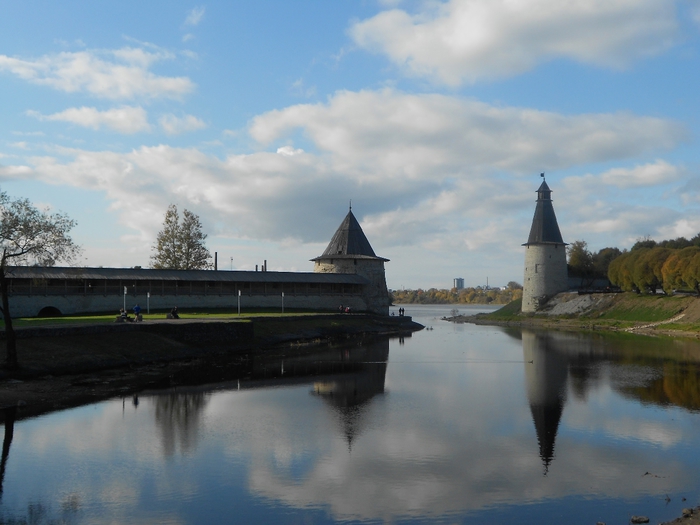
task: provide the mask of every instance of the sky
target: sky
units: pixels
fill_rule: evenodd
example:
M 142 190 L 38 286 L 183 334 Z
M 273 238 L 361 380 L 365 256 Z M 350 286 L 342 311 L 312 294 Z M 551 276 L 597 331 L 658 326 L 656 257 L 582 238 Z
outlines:
M 467 286 L 522 282 L 524 254 L 542 171 L 547 177 L 564 242 L 585 241 L 593 252 L 612 245 L 624 250 L 645 236 L 660 240 L 700 233 L 700 4 L 692 0 L 237 0 L 207 2 L 69 0 L 0 2 L 0 190 L 76 220 L 71 237 L 84 249 L 75 266 L 148 267 L 155 239 L 170 203 L 198 214 L 220 270 L 250 270 L 267 260 L 269 271 L 313 271 L 310 259 L 321 254 L 351 205 L 377 255 L 385 257 L 388 288 L 451 288 L 454 277 L 463 277 Z

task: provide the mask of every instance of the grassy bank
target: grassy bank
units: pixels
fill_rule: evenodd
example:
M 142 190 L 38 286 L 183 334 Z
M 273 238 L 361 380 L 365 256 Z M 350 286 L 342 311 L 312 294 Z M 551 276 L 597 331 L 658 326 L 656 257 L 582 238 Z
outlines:
M 256 317 L 286 317 L 311 316 L 329 313 L 307 310 L 289 310 L 283 314 L 279 309 L 268 309 L 248 310 L 244 311 L 239 315 L 236 310 L 224 309 L 199 310 L 194 309 L 184 309 L 179 311 L 180 319 L 199 320 L 249 320 Z M 106 313 L 104 314 L 80 314 L 57 317 L 41 317 L 13 318 L 13 327 L 18 328 L 67 325 L 72 324 L 100 324 L 114 322 L 116 317 L 116 313 Z M 153 321 L 166 319 L 169 310 L 160 310 L 142 314 L 144 321 Z M 4 320 L 0 319 L 0 329 L 4 329 Z
M 561 294 L 552 300 L 542 311 L 535 314 L 522 314 L 520 300 L 514 301 L 495 312 L 476 316 L 476 322 L 486 322 L 530 325 L 557 326 L 586 329 L 604 329 L 633 331 L 643 333 L 653 333 L 677 336 L 695 337 L 700 336 L 700 298 L 689 296 L 646 295 L 629 293 L 619 294 L 597 294 L 590 296 L 579 296 L 575 294 Z

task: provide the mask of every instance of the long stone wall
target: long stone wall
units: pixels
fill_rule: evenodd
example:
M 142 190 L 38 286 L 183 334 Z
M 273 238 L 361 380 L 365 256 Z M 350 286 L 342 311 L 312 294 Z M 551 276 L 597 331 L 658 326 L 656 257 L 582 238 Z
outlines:
M 10 310 L 12 317 L 36 317 L 43 309 L 54 308 L 64 315 L 80 313 L 99 313 L 112 312 L 116 315 L 124 304 L 124 296 L 119 294 L 105 295 L 98 294 L 72 295 L 25 295 L 18 294 L 10 296 Z M 343 294 L 303 295 L 285 294 L 284 299 L 279 295 L 241 295 L 241 310 L 264 308 L 281 310 L 283 305 L 285 309 L 303 309 L 337 311 L 340 304 L 350 307 L 357 312 L 370 310 L 364 296 Z M 153 295 L 149 298 L 145 295 L 126 294 L 126 309 L 130 311 L 135 304 L 139 304 L 145 313 L 149 305 L 151 310 L 169 310 L 176 305 L 180 308 L 219 308 L 236 309 L 238 297 L 234 295 Z

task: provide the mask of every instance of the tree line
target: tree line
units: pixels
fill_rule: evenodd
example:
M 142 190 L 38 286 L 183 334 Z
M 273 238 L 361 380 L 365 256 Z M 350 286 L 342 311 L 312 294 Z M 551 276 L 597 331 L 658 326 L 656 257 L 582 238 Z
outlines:
M 647 237 L 638 240 L 629 251 L 615 248 L 606 248 L 596 253 L 588 252 L 586 241 L 577 241 L 571 244 L 568 249 L 570 275 L 583 277 L 607 277 L 611 283 L 624 291 L 631 291 L 639 293 L 670 293 L 674 290 L 683 289 L 700 294 L 700 233 L 689 240 L 683 237 L 657 242 Z
M 450 289 L 439 289 L 433 288 L 426 290 L 421 289 L 411 290 L 391 290 L 391 301 L 396 304 L 506 304 L 522 297 L 522 285 L 512 280 L 505 289 L 495 288 L 470 287 L 458 290 L 454 288 Z

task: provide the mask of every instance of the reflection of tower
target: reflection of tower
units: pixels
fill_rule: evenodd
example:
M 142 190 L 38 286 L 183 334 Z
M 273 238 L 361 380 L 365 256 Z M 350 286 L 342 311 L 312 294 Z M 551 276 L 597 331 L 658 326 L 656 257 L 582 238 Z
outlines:
M 553 296 L 568 289 L 568 274 L 566 258 L 566 243 L 563 242 L 552 203 L 550 189 L 544 180 L 537 191 L 538 197 L 528 242 L 523 245 L 526 247 L 522 305 L 522 312 L 532 313 Z
M 385 276 L 384 263 L 389 260 L 376 255 L 351 209 L 335 233 L 326 249 L 322 255 L 313 259 L 315 264 L 314 273 L 333 273 L 356 274 L 366 278 L 370 283 L 364 287 L 363 294 L 367 310 L 376 314 L 388 315 L 390 302 Z
M 362 362 L 361 368 L 352 373 L 344 374 L 330 380 L 320 381 L 315 382 L 313 394 L 322 397 L 334 410 L 338 416 L 350 449 L 354 438 L 358 435 L 361 428 L 362 418 L 373 397 L 384 392 L 384 387 L 389 350 L 389 339 L 383 339 L 358 347 L 348 350 L 347 360 L 351 362 Z
M 522 338 L 527 394 L 539 445 L 540 455 L 545 467 L 545 475 L 554 456 L 555 440 L 566 397 L 568 370 L 568 361 L 565 355 L 560 353 L 555 349 L 551 338 L 545 334 L 538 334 L 523 330 Z

